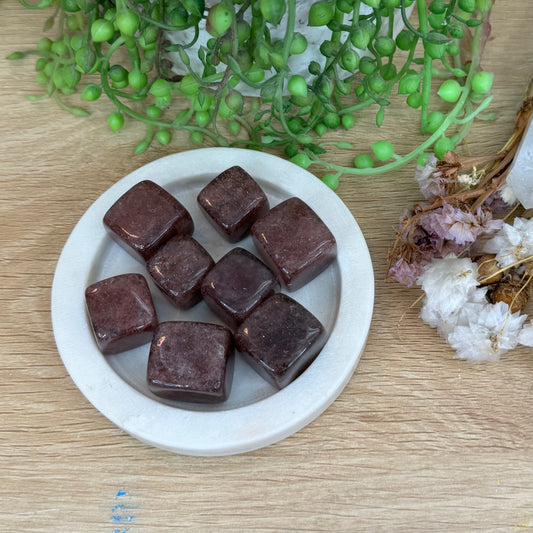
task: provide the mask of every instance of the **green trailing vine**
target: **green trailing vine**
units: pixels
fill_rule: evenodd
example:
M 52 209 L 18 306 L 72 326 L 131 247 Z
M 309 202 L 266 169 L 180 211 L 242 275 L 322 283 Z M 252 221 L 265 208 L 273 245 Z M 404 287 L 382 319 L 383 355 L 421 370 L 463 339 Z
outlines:
M 289 159 L 304 168 L 315 166 L 325 169 L 324 182 L 335 190 L 342 175 L 375 174 L 390 171 L 432 150 L 441 160 L 446 150 L 452 150 L 465 136 L 473 118 L 491 119 L 494 114 L 485 112 L 491 100 L 492 73 L 480 70 L 480 59 L 487 36 L 491 0 L 433 0 L 428 6 L 424 0 L 416 0 L 417 28 L 409 21 L 407 10 L 414 0 L 318 0 L 310 6 L 306 28 L 296 26 L 296 0 L 221 0 L 206 6 L 203 0 L 42 0 L 36 5 L 20 0 L 24 8 L 51 10 L 44 32 L 56 31 L 54 39 L 44 35 L 33 50 L 11 53 L 9 60 L 35 56 L 36 81 L 44 86 L 44 94 L 30 96 L 31 101 L 53 97 L 61 107 L 77 116 L 88 116 L 89 103 L 107 97 L 116 109 L 107 117 L 110 130 L 117 131 L 132 119 L 146 124 L 146 136 L 133 148 L 136 154 L 144 151 L 153 143 L 170 144 L 173 130 L 187 131 L 192 142 L 265 150 L 282 148 Z M 390 141 L 373 142 L 370 154 L 357 154 L 351 167 L 328 162 L 327 146 L 353 150 L 351 143 L 321 140 L 330 130 L 357 128 L 357 115 L 363 108 L 374 107 L 377 127 L 383 122 L 392 95 L 403 95 L 408 106 L 417 112 L 423 141 L 405 155 L 396 154 Z M 312 30 L 323 36 L 317 58 L 306 55 Z M 293 57 L 306 62 L 307 73 L 294 72 L 290 65 Z M 79 93 L 82 103 L 74 106 L 64 96 Z M 446 113 L 436 110 L 435 99 L 449 103 Z M 400 18 L 404 27 L 396 36 L 392 30 Z M 435 95 L 435 80 L 442 81 Z

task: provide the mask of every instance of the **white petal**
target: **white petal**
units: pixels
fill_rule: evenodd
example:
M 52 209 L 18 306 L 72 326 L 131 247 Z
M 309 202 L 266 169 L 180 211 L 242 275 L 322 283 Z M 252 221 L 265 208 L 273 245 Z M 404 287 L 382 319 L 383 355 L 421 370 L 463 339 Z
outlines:
M 448 342 L 457 352 L 457 357 L 477 361 L 495 361 L 504 353 L 515 348 L 518 343 L 518 334 L 527 316 L 518 313 L 510 314 L 508 305 L 502 302 L 495 304 L 470 304 L 465 306 L 458 321 L 458 325 L 447 337 Z
M 461 309 L 466 302 L 479 297 L 472 294 L 477 291 L 477 266 L 468 258 L 458 258 L 452 253 L 442 259 L 433 259 L 417 281 L 426 294 L 424 304 L 429 307 L 425 312 L 428 317 L 438 315 L 442 318 L 448 317 Z M 433 318 L 428 318 L 428 323 L 434 323 Z M 479 290 L 484 292 L 484 288 Z
M 518 342 L 523 345 L 533 347 L 533 319 L 528 324 L 524 325 L 518 336 Z

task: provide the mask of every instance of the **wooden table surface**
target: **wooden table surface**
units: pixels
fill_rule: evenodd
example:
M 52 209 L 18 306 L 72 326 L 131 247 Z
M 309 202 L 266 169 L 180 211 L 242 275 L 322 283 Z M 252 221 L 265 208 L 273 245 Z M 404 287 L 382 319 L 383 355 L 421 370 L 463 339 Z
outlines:
M 192 148 L 186 137 L 176 137 L 169 147 L 152 149 L 134 158 L 131 147 L 144 133 L 134 125 L 114 135 L 106 127 L 107 106 L 100 107 L 88 118 L 75 118 L 59 110 L 53 102 L 30 103 L 24 96 L 39 91 L 34 81 L 33 60 L 9 62 L 2 59 L 12 51 L 32 47 L 40 35 L 45 14 L 26 10 L 13 0 L 0 3 L 1 198 L 0 239 L 1 260 L 0 449 L 0 530 L 32 532 L 283 532 L 508 532 L 533 530 L 533 361 L 531 348 L 521 347 L 492 364 L 475 364 L 455 359 L 453 351 L 418 318 L 419 305 L 411 306 L 421 293 L 385 281 L 386 258 L 401 211 L 421 198 L 413 179 L 413 164 L 385 176 L 344 179 L 337 192 L 355 216 L 367 240 L 376 273 L 375 309 L 368 342 L 356 372 L 342 394 L 320 417 L 294 435 L 274 445 L 242 455 L 210 458 L 180 456 L 142 444 L 112 424 L 85 399 L 68 375 L 55 346 L 50 317 L 50 292 L 55 266 L 64 243 L 81 215 L 113 183 L 139 166 L 167 154 Z M 472 153 L 483 154 L 497 151 L 507 140 L 533 65 L 533 2 L 498 0 L 492 12 L 493 36 L 486 49 L 482 66 L 495 72 L 494 105 L 500 116 L 495 122 L 476 124 L 467 138 Z M 416 143 L 416 127 L 408 129 L 413 113 L 400 107 L 389 111 L 380 135 L 394 140 L 399 154 Z M 362 151 L 369 148 L 364 127 L 373 121 L 369 115 L 349 137 Z M 337 161 L 347 161 L 347 155 L 336 154 Z

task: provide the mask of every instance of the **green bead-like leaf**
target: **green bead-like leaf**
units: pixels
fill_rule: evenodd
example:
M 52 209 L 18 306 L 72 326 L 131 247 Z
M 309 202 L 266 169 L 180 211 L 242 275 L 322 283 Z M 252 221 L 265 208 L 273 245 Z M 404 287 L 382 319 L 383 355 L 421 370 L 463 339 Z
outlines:
M 148 141 L 144 140 L 137 144 L 134 150 L 134 154 L 137 155 L 141 154 L 142 153 L 148 149 L 149 143 Z
M 443 34 L 438 32 L 428 32 L 430 33 L 426 33 L 423 37 L 423 40 L 427 43 L 438 45 L 443 45 L 447 44 L 452 41 L 451 40 L 450 38 Z
M 376 158 L 381 161 L 385 161 L 393 157 L 394 153 L 394 149 L 392 145 L 389 141 L 379 141 L 372 144 L 371 148 Z
M 381 127 L 382 124 L 384 119 L 385 113 L 385 111 L 383 107 L 382 106 L 376 114 L 376 125 L 377 127 Z
M 308 90 L 306 82 L 302 75 L 293 75 L 289 80 L 287 86 L 288 90 L 292 95 L 305 98 L 307 95 Z
M 173 124 L 180 126 L 182 126 L 186 125 L 191 117 L 191 113 L 187 110 L 182 110 L 177 114 L 175 120 L 174 118 Z
M 343 69 L 351 73 L 355 72 L 358 66 L 359 62 L 359 56 L 353 49 L 348 49 L 342 54 L 340 59 L 340 63 Z
M 312 143 L 313 142 L 313 138 L 309 135 L 305 134 L 301 134 L 296 137 L 297 142 L 301 143 L 299 144 L 307 145 Z
M 205 0 L 183 0 L 183 6 L 193 15 L 198 17 L 202 17 L 203 13 L 205 10 Z
M 462 93 L 462 88 L 456 80 L 450 79 L 443 82 L 439 88 L 437 93 L 444 101 L 452 103 L 457 101 Z
M 354 148 L 352 144 L 348 142 L 345 142 L 341 141 L 337 143 L 336 142 L 336 146 L 341 149 L 346 149 L 351 150 Z
M 259 5 L 261 13 L 266 21 L 271 24 L 277 26 L 281 21 L 286 10 L 286 4 L 285 0 L 261 0 Z
M 234 12 L 226 7 L 224 4 L 220 3 L 215 5 L 210 8 L 207 18 L 206 29 L 209 33 L 215 37 L 220 37 L 226 34 L 230 28 L 234 17 Z
M 476 27 L 482 24 L 484 22 L 481 20 L 472 18 L 466 21 L 466 25 L 469 27 Z
M 170 142 L 170 134 L 168 130 L 159 130 L 156 134 L 156 138 L 161 145 L 165 146 Z
M 89 116 L 89 113 L 85 110 L 81 108 L 77 107 L 71 107 L 67 110 L 73 115 L 79 117 L 85 117 Z
M 310 144 L 305 147 L 308 149 L 308 150 L 317 155 L 321 155 L 326 153 L 326 150 L 320 146 L 316 144 Z
M 458 5 L 460 9 L 468 13 L 472 13 L 475 11 L 476 5 L 476 1 L 474 0 L 458 0 Z
M 42 0 L 36 5 L 29 4 L 29 3 L 24 0 L 19 0 L 20 2 L 25 8 L 30 9 L 42 9 L 50 6 L 54 0 Z
M 374 162 L 371 156 L 367 154 L 360 154 L 355 157 L 354 162 L 354 167 L 360 169 L 372 168 L 374 166 Z
M 435 155 L 439 160 L 443 160 L 447 151 L 453 151 L 455 146 L 453 141 L 446 137 L 442 137 L 438 140 L 437 140 L 433 147 Z
M 8 60 L 17 60 L 21 59 L 26 55 L 22 52 L 14 52 L 12 53 L 5 58 Z
M 472 80 L 472 90 L 478 93 L 484 94 L 490 91 L 492 87 L 494 76 L 493 72 L 484 71 L 480 71 L 475 74 Z
M 94 101 L 98 99 L 101 95 L 102 91 L 101 87 L 100 87 L 95 84 L 87 84 L 82 91 L 81 98 L 86 101 Z
M 420 83 L 420 79 L 421 79 L 419 74 L 410 74 L 408 73 L 400 79 L 398 86 L 398 94 L 411 94 L 415 92 L 419 89 Z
M 96 63 L 96 55 L 94 51 L 87 46 L 85 46 L 76 51 L 75 57 L 76 65 L 81 72 L 85 74 L 90 73 Z
M 309 156 L 303 153 L 299 153 L 290 159 L 291 162 L 301 167 L 302 168 L 306 169 L 310 166 L 311 162 Z
M 313 4 L 309 10 L 308 21 L 309 26 L 325 26 L 333 19 L 335 12 L 335 8 L 333 3 L 329 1 L 318 1 Z
M 331 189 L 335 191 L 338 187 L 339 184 L 338 175 L 334 174 L 327 174 L 322 177 L 322 182 L 328 186 Z
M 121 33 L 126 36 L 133 36 L 137 31 L 139 27 L 139 16 L 135 12 L 127 10 L 123 10 L 118 13 L 115 21 L 118 28 Z
M 439 128 L 444 120 L 444 114 L 438 111 L 434 111 L 429 113 L 427 118 L 426 129 L 428 132 L 433 133 Z
M 110 40 L 113 36 L 114 32 L 113 24 L 109 21 L 104 19 L 98 19 L 93 22 L 91 29 L 91 35 L 94 42 L 102 42 Z

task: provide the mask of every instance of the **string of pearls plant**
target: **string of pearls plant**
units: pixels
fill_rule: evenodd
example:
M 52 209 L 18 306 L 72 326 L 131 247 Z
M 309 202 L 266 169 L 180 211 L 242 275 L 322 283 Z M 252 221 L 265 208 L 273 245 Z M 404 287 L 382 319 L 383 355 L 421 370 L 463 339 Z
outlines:
M 62 108 L 78 116 L 87 116 L 89 103 L 107 97 L 116 109 L 107 117 L 110 130 L 119 131 L 129 120 L 146 123 L 146 135 L 133 149 L 138 155 L 153 143 L 170 144 L 173 130 L 185 130 L 194 144 L 211 144 L 265 150 L 282 148 L 289 159 L 302 167 L 319 166 L 325 168 L 324 182 L 335 190 L 342 175 L 375 174 L 387 172 L 432 150 L 440 159 L 463 139 L 473 118 L 492 118 L 493 114 L 485 112 L 491 100 L 492 73 L 480 71 L 480 59 L 488 33 L 488 18 L 493 0 L 434 0 L 428 5 L 422 0 L 383 0 L 321 0 L 308 4 L 307 21 L 298 23 L 296 0 L 220 0 L 206 6 L 204 0 L 42 0 L 35 5 L 19 0 L 26 8 L 52 10 L 44 28 L 45 33 L 34 50 L 15 52 L 8 57 L 14 60 L 36 55 L 36 81 L 44 86 L 44 94 L 30 96 L 31 100 L 53 97 Z M 327 147 L 333 144 L 342 149 L 354 150 L 349 142 L 327 141 L 329 130 L 357 128 L 357 114 L 364 108 L 373 107 L 377 127 L 382 124 L 392 95 L 404 95 L 406 104 L 417 113 L 423 142 L 404 155 L 396 154 L 392 142 L 380 140 L 371 145 L 372 153 L 356 155 L 352 166 L 339 166 L 328 161 Z M 319 30 L 321 37 L 317 57 L 310 60 L 306 54 L 310 34 Z M 436 97 L 448 103 L 448 111 L 441 112 L 432 103 Z M 75 106 L 67 96 L 78 92 L 85 103 Z M 417 28 L 410 23 L 407 13 L 416 8 Z M 303 63 L 305 72 L 296 72 L 292 65 Z M 436 95 L 435 80 L 441 81 Z M 395 33 L 399 23 L 404 29 Z

